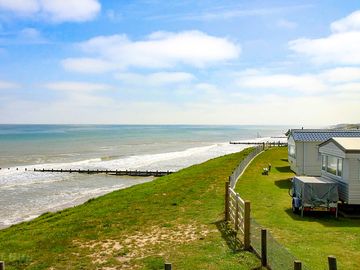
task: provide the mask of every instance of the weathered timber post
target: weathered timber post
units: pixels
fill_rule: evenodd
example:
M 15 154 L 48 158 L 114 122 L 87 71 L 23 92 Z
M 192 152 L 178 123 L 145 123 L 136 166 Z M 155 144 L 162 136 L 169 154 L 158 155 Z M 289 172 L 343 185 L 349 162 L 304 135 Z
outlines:
M 172 270 L 172 264 L 170 263 L 165 263 L 164 268 L 166 270 Z
M 250 248 L 250 244 L 251 246 L 250 239 L 250 201 L 245 201 L 244 210 L 244 246 L 245 250 L 251 249 Z
M 2 261 L 0 261 L 0 270 L 5 270 L 5 263 Z
M 237 231 L 239 230 L 239 214 L 240 210 L 239 203 L 240 198 L 238 194 L 236 194 L 235 201 L 236 205 L 235 210 L 235 222 L 234 226 L 236 232 Z
M 336 257 L 331 255 L 329 256 L 328 257 L 329 270 L 337 270 L 337 264 Z
M 225 182 L 225 221 L 229 221 L 229 206 L 230 208 L 229 201 L 229 192 L 230 182 Z
M 266 267 L 267 265 L 267 230 L 265 229 L 261 229 L 261 260 L 262 266 Z
M 302 265 L 301 261 L 295 260 L 294 263 L 294 270 L 302 270 Z

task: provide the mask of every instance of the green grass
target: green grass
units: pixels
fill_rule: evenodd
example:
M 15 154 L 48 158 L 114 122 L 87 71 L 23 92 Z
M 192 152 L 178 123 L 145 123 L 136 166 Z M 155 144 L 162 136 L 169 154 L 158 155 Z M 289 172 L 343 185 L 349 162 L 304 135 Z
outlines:
M 250 148 L 242 152 L 214 159 L 200 165 L 196 165 L 171 175 L 159 178 L 151 182 L 120 190 L 98 198 L 90 200 L 85 204 L 55 213 L 46 213 L 32 221 L 15 225 L 0 232 L 0 260 L 6 261 L 6 270 L 17 269 L 107 269 L 152 269 L 162 269 L 165 261 L 171 262 L 175 269 L 254 269 L 260 265 L 259 261 L 252 253 L 232 248 L 231 239 L 227 235 L 223 222 L 224 196 L 224 184 L 231 172 L 249 152 Z
M 266 151 L 260 155 L 253 161 L 239 180 L 237 184 L 236 191 L 244 198 L 251 201 L 251 214 L 254 219 L 264 227 L 268 228 L 274 237 L 292 253 L 306 265 L 312 269 L 327 269 L 327 255 L 336 255 L 339 269 L 360 269 L 360 219 L 349 219 L 341 217 L 338 219 L 326 213 L 308 215 L 302 218 L 298 215 L 293 214 L 291 210 L 291 199 L 288 194 L 288 189 L 291 184 L 290 179 L 293 175 L 287 161 L 287 148 L 274 148 Z M 270 162 L 273 165 L 269 176 L 261 175 L 262 168 L 267 167 Z

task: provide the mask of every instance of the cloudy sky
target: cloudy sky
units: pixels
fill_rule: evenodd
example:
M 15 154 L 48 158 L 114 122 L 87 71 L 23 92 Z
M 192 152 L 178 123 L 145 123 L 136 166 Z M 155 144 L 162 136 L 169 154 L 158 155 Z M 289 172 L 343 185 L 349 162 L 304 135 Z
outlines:
M 360 2 L 353 0 L 255 1 L 205 0 L 199 1 L 129 0 L 0 0 L 0 123 L 90 123 L 113 124 L 283 124 L 296 126 L 325 125 L 348 122 L 360 122 Z

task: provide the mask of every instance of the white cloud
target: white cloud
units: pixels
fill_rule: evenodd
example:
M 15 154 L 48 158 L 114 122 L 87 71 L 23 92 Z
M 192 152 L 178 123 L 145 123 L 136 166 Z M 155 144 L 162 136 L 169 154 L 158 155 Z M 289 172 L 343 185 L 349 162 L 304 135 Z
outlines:
M 48 42 L 46 38 L 44 38 L 41 32 L 34 28 L 24 28 L 19 32 L 17 37 L 17 41 L 12 41 L 15 42 L 19 42 L 25 44 L 37 44 L 44 43 Z
M 109 85 L 105 84 L 92 83 L 84 82 L 64 81 L 60 81 L 58 82 L 52 82 L 45 85 L 45 88 L 52 90 L 62 91 L 79 92 L 89 92 L 96 91 L 109 90 L 113 89 L 113 87 Z
M 115 11 L 115 10 L 110 9 L 106 11 L 106 15 L 109 20 L 113 22 L 118 22 L 122 20 L 123 18 L 122 14 Z
M 101 8 L 100 3 L 96 0 L 78 0 L 74 1 L 54 0 L 41 0 L 42 8 L 44 13 L 51 18 L 52 21 L 59 22 L 70 21 L 79 22 L 86 21 L 94 19 L 99 12 Z
M 103 73 L 114 69 L 115 68 L 113 64 L 107 61 L 101 59 L 93 58 L 68 58 L 63 60 L 62 59 L 61 63 L 65 70 L 78 72 L 83 73 Z
M 16 15 L 21 16 L 26 16 L 36 18 L 36 19 L 41 18 L 54 22 L 60 23 L 61 22 L 81 22 L 91 20 L 95 18 L 99 12 L 101 8 L 100 3 L 96 0 L 78 0 L 74 1 L 54 0 L 0 0 L 0 10 L 9 11 Z
M 276 7 L 270 7 L 249 9 L 245 9 L 237 5 L 234 6 L 218 6 L 214 8 L 197 13 L 179 14 L 169 14 L 152 16 L 147 19 L 159 19 L 182 20 L 207 21 L 222 20 L 228 20 L 237 18 L 242 17 L 250 17 L 254 16 L 256 17 L 270 15 L 278 13 L 282 13 L 312 7 L 311 5 L 299 5 Z
M 206 83 L 199 83 L 194 86 L 194 88 L 197 90 L 199 90 L 204 92 L 209 95 L 214 95 L 220 93 L 220 91 L 217 86 L 212 84 Z
M 290 49 L 298 53 L 309 57 L 313 62 L 321 64 L 325 63 L 346 64 L 360 64 L 360 32 L 354 32 L 346 32 L 333 34 L 325 38 L 313 39 L 299 39 L 289 42 Z
M 302 75 L 280 74 L 256 74 L 254 75 L 245 75 L 240 76 L 237 80 L 237 85 L 243 88 L 249 89 L 258 89 L 286 91 L 290 91 L 290 92 L 295 91 L 301 93 L 311 94 L 324 91 L 326 87 L 322 81 L 315 76 L 309 75 Z
M 0 90 L 2 89 L 6 90 L 11 89 L 19 88 L 19 85 L 16 83 L 5 81 L 0 81 Z
M 297 23 L 295 23 L 295 22 L 284 19 L 279 19 L 276 24 L 278 27 L 288 29 L 295 29 L 297 27 Z
M 109 63 L 119 69 L 125 69 L 130 67 L 151 68 L 170 68 L 179 65 L 188 65 L 198 67 L 203 67 L 221 62 L 235 59 L 239 57 L 241 50 L 240 46 L 224 38 L 211 36 L 199 31 L 186 31 L 177 33 L 161 32 L 155 32 L 148 36 L 145 40 L 137 41 L 130 41 L 126 35 L 98 36 L 80 44 L 80 48 L 89 55 L 93 55 L 95 59 L 100 59 Z M 84 58 L 71 58 L 71 61 L 67 63 L 67 69 L 77 70 L 71 66 L 79 67 Z
M 320 64 L 328 63 L 337 64 L 349 64 L 353 65 L 360 64 L 360 11 L 356 11 L 343 19 L 333 22 L 331 26 L 332 33 L 328 37 L 314 39 L 304 38 L 294 40 L 289 42 L 289 48 L 299 54 L 307 56 L 314 62 Z
M 183 72 L 156 72 L 158 73 L 153 73 L 145 75 L 134 73 L 121 73 L 116 75 L 115 77 L 125 83 L 132 84 L 150 85 L 155 86 L 184 83 L 189 82 L 194 80 L 196 78 L 192 74 Z
M 342 32 L 355 31 L 359 31 L 360 29 L 360 10 L 359 10 L 352 13 L 346 17 L 337 21 L 336 21 L 331 24 L 331 28 L 332 32 Z
M 39 1 L 37 0 L 1 0 L 0 3 L 0 9 L 10 11 L 16 13 L 20 15 L 27 15 L 37 13 L 40 9 Z
M 338 85 L 334 87 L 334 90 L 340 93 L 345 94 L 350 94 L 352 98 L 354 98 L 354 94 L 358 96 L 356 97 L 360 97 L 360 82 L 355 82 L 353 83 L 347 83 Z
M 360 68 L 354 67 L 337 67 L 339 68 L 330 69 L 323 72 L 320 75 L 322 78 L 330 82 L 335 82 L 333 83 L 340 82 L 344 82 L 359 81 L 360 79 Z

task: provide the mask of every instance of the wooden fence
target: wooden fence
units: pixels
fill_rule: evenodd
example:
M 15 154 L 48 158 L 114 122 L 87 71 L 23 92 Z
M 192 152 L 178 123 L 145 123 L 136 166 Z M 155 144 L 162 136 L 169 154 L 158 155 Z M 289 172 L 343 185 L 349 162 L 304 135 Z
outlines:
M 250 249 L 250 201 L 244 201 L 230 186 L 230 182 L 226 182 L 226 197 L 225 199 L 226 203 L 226 207 L 225 211 L 226 215 L 226 219 L 236 232 L 240 231 L 243 238 L 244 247 L 246 250 Z
M 237 166 L 229 177 L 230 186 L 233 190 L 235 188 L 237 180 L 254 157 L 269 147 L 270 146 L 264 143 L 254 148 L 255 149 Z
M 251 235 L 251 217 L 250 213 L 251 209 L 251 203 L 241 198 L 239 194 L 234 191 L 238 179 L 251 161 L 256 156 L 271 145 L 260 145 L 255 148 L 237 167 L 229 177 L 229 181 L 225 183 L 225 220 L 236 233 L 237 238 L 243 243 L 245 251 L 252 249 L 261 259 L 262 266 L 272 269 L 268 259 L 268 240 L 269 235 L 266 229 L 259 230 L 261 242 L 260 248 L 253 246 L 251 240 L 254 235 Z M 289 267 L 280 269 L 286 269 L 303 270 L 307 269 L 300 260 L 292 259 L 295 257 L 291 257 L 293 265 Z M 329 270 L 337 270 L 337 266 L 336 257 L 332 256 L 328 256 L 328 264 Z M 279 245 L 276 249 L 281 249 L 285 250 L 285 248 Z M 279 260 L 283 258 L 275 258 Z

